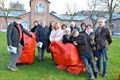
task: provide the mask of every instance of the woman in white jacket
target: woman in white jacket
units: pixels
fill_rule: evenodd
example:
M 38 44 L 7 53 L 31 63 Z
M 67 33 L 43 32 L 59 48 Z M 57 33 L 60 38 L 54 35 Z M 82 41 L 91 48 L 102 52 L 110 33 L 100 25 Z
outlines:
M 51 43 L 53 41 L 58 41 L 62 42 L 63 38 L 64 32 L 61 28 L 61 27 L 60 23 L 56 22 L 54 28 L 51 33 L 50 35 L 50 39 Z

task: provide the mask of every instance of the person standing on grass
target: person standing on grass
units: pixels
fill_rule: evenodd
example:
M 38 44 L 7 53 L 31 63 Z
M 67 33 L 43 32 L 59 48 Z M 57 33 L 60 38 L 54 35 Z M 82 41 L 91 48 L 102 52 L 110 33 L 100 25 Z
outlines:
M 88 73 L 89 77 L 90 80 L 92 80 L 98 77 L 98 73 L 97 68 L 95 64 L 92 50 L 87 39 L 87 37 L 85 33 L 81 33 L 77 30 L 75 28 L 72 32 L 72 36 L 71 41 L 75 46 L 77 46 L 79 54 L 80 54 L 80 57 L 85 65 L 87 73 Z M 90 65 L 90 63 L 92 67 L 92 71 Z
M 54 29 L 55 21 L 51 21 L 49 26 L 49 30 L 48 37 L 50 37 L 51 31 Z M 49 54 L 51 52 L 49 48 L 50 44 L 50 40 L 49 38 L 48 43 L 47 50 L 46 50 Z
M 31 35 L 28 31 L 25 30 L 21 24 L 20 20 L 18 19 L 16 19 L 13 23 L 9 24 L 7 28 L 7 43 L 8 49 L 10 52 L 10 64 L 8 65 L 8 69 L 12 71 L 16 71 L 17 70 L 16 65 L 17 62 L 21 55 L 21 47 L 25 45 L 24 44 L 23 33 L 27 34 L 28 36 L 32 37 L 32 33 Z
M 31 29 L 32 30 L 30 31 L 34 33 L 36 29 L 39 25 L 39 22 L 38 21 L 34 21 L 34 27 Z
M 39 62 L 44 61 L 44 54 L 46 49 L 47 49 L 49 37 L 49 29 L 46 25 L 46 22 L 44 20 L 40 23 L 42 24 L 38 26 L 35 32 L 36 32 L 36 37 L 38 50 L 38 60 Z
M 95 32 L 95 36 L 96 48 L 97 64 L 97 67 L 100 73 L 101 67 L 101 59 L 103 56 L 103 72 L 102 76 L 105 77 L 107 76 L 108 70 L 108 54 L 107 56 L 108 44 L 109 46 L 112 42 L 112 38 L 111 33 L 109 29 L 105 27 L 105 19 L 103 18 L 99 18 L 98 22 L 99 26 L 97 28 Z
M 61 28 L 61 27 L 60 23 L 56 22 L 52 31 L 49 38 L 50 40 L 50 42 L 55 41 L 57 41 L 62 42 L 63 38 L 64 32 Z M 52 56 L 53 60 L 54 60 L 53 53 Z M 55 65 L 57 65 L 56 62 Z M 55 62 L 56 61 L 54 61 L 54 62 Z
M 86 28 L 85 32 L 88 38 L 89 43 L 91 47 L 94 54 L 95 57 L 95 51 L 96 53 L 95 48 L 95 40 L 94 42 L 95 38 L 95 33 L 91 25 L 87 25 Z

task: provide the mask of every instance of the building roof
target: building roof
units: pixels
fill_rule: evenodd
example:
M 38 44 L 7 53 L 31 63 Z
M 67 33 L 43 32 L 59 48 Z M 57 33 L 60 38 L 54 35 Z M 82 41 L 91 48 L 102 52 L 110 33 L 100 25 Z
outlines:
M 78 20 L 78 21 L 87 19 L 88 17 L 89 19 L 89 11 L 80 11 L 82 12 L 77 12 L 73 18 L 73 20 Z M 57 14 L 57 13 L 52 11 L 51 14 L 56 17 L 62 20 L 70 20 L 71 18 L 69 15 L 65 14 Z M 108 21 L 109 17 L 109 14 L 106 12 L 95 11 L 96 14 L 100 14 L 102 15 L 98 15 L 101 17 L 105 17 Z M 117 13 L 113 13 L 113 17 L 111 18 L 116 19 L 120 19 L 120 11 L 119 13 L 115 12 Z M 97 15 L 93 15 L 95 16 L 91 16 L 96 20 L 98 19 L 98 17 Z
M 24 10 L 13 10 L 9 12 L 8 17 L 17 17 L 21 15 L 26 13 L 26 11 Z M 0 11 L 0 16 L 5 16 L 3 11 Z

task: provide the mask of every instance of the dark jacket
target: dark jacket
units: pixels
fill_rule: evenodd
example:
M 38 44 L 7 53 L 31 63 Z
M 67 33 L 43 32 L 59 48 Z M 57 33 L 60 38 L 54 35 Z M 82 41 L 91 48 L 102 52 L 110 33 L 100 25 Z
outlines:
M 36 38 L 37 42 L 42 42 L 43 43 L 43 47 L 41 48 L 46 48 L 48 46 L 49 36 L 49 29 L 46 25 L 44 29 L 40 24 L 38 28 L 37 26 L 36 33 Z
M 37 26 L 35 26 L 31 29 L 32 30 L 30 31 L 34 33 L 36 29 L 39 25 Z
M 61 41 L 65 44 L 68 43 L 72 43 L 71 42 L 70 38 L 71 40 L 71 35 L 64 35 L 63 37 L 63 41 Z
M 21 24 L 22 36 L 21 42 L 20 40 L 19 37 L 20 39 L 20 34 L 19 30 L 17 26 L 17 23 L 15 22 L 11 23 L 7 28 L 7 44 L 8 46 L 11 45 L 15 47 L 18 47 L 20 42 L 23 47 L 24 45 L 23 33 L 27 34 L 28 36 L 32 37 L 32 36 L 28 31 L 24 29 L 22 25 Z
M 76 41 L 78 45 L 77 44 L 78 52 L 79 52 L 81 56 L 88 55 L 92 49 L 91 48 L 88 42 L 86 34 L 82 33 L 79 33 L 81 34 L 77 37 L 73 37 L 71 38 L 71 42 L 72 42 Z
M 92 32 L 89 34 L 86 33 L 87 39 L 92 49 L 93 48 L 95 47 L 95 40 L 94 42 L 95 38 L 95 32 Z
M 103 28 L 105 27 L 101 28 L 101 29 L 100 33 L 99 30 L 100 28 L 98 27 L 95 32 L 95 36 L 96 48 L 98 50 L 105 48 L 107 49 L 109 44 L 113 43 L 112 42 L 112 37 L 109 29 L 107 28 Z

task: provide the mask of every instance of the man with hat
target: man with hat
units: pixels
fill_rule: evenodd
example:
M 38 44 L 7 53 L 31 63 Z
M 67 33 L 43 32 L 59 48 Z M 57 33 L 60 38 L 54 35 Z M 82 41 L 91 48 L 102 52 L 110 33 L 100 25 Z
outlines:
M 75 46 L 77 46 L 79 54 L 80 54 L 80 57 L 85 65 L 87 73 L 88 73 L 89 77 L 90 80 L 92 80 L 98 77 L 98 73 L 97 68 L 94 62 L 94 56 L 93 58 L 92 48 L 91 48 L 87 39 L 87 38 L 86 34 L 81 32 L 79 33 L 80 32 L 76 29 L 75 28 L 72 32 L 72 36 L 71 41 Z M 93 69 L 91 71 L 91 69 L 89 63 L 90 63 Z M 92 71 L 93 70 L 93 73 Z

